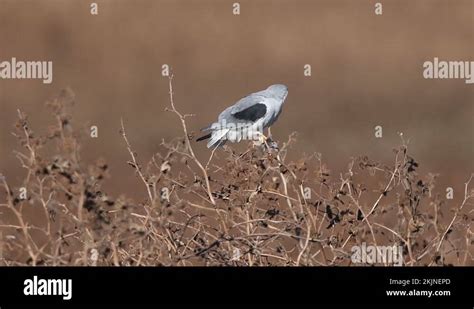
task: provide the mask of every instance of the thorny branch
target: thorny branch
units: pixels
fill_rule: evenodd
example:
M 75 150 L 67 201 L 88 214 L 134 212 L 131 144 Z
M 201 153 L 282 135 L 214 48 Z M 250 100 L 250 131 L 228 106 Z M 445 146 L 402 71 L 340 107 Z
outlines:
M 0 176 L 3 185 L 0 194 L 0 265 L 181 265 L 234 265 L 238 266 L 283 265 L 353 265 L 351 247 L 363 244 L 383 246 L 402 245 L 404 265 L 472 265 L 472 255 L 469 250 L 472 236 L 472 175 L 464 185 L 464 197 L 459 199 L 453 216 L 446 216 L 453 201 L 447 202 L 435 187 L 435 175 L 418 175 L 418 162 L 410 156 L 406 143 L 395 150 L 395 160 L 387 166 L 366 156 L 353 158 L 346 171 L 334 176 L 319 154 L 308 155 L 291 153 L 296 139 L 292 134 L 279 150 L 251 146 L 241 154 L 231 147 L 213 150 L 204 165 L 197 157 L 186 121 L 187 115 L 177 110 L 174 101 L 172 79 L 170 75 L 169 86 L 170 111 L 178 117 L 185 137 L 162 142 L 160 150 L 147 162 L 140 164 L 137 153 L 132 147 L 121 119 L 121 135 L 130 156 L 128 163 L 135 171 L 140 183 L 146 186 L 146 204 L 129 198 L 122 192 L 106 191 L 103 185 L 109 177 L 107 163 L 100 158 L 95 162 L 84 162 L 79 155 L 81 136 L 72 128 L 72 118 L 63 105 L 72 100 L 69 91 L 64 92 L 50 104 L 54 112 L 54 126 L 47 136 L 35 135 L 29 126 L 26 115 L 20 111 L 16 134 L 23 150 L 14 152 L 26 174 L 19 186 Z M 55 154 L 50 154 L 42 148 L 54 149 L 51 144 L 57 144 Z M 26 198 L 20 194 L 20 188 L 26 188 Z M 378 265 L 391 265 L 381 261 Z

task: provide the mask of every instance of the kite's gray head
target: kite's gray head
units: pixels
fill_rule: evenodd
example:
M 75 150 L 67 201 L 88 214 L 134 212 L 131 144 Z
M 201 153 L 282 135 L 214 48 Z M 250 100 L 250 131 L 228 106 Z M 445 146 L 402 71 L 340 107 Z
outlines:
M 280 84 L 276 84 L 268 87 L 267 90 L 270 94 L 276 98 L 283 100 L 285 100 L 286 97 L 288 93 L 288 89 L 286 85 Z

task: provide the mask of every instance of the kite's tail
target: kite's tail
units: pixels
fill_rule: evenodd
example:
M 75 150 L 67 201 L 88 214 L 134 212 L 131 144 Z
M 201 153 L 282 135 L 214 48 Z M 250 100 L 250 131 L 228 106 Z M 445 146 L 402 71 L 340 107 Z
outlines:
M 220 129 L 212 132 L 211 137 L 207 145 L 208 148 L 217 147 L 223 145 L 223 139 L 227 134 L 229 131 L 229 129 Z
M 212 133 L 209 133 L 209 134 L 202 136 L 195 140 L 198 142 L 206 139 L 207 139 L 211 137 Z

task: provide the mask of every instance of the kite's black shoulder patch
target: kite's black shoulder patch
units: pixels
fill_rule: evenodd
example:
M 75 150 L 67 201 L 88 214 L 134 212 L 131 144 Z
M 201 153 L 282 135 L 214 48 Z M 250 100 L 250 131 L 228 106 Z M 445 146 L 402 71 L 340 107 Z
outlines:
M 263 117 L 266 113 L 267 112 L 267 108 L 265 104 L 261 103 L 257 103 L 241 111 L 234 114 L 232 115 L 236 118 L 240 120 L 248 121 L 252 121 L 253 122 Z

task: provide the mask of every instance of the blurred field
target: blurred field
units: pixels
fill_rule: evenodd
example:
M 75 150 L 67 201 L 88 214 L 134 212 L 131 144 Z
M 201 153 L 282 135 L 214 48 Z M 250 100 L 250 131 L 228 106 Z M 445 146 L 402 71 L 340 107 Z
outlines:
M 462 202 L 464 185 L 474 170 L 473 122 L 474 112 L 474 91 L 462 80 L 425 80 L 422 76 L 422 62 L 438 57 L 449 60 L 471 60 L 474 51 L 473 0 L 446 1 L 385 1 L 383 16 L 374 16 L 373 1 L 241 1 L 241 16 L 232 16 L 231 9 L 232 1 L 99 1 L 99 16 L 90 16 L 88 2 L 0 0 L 0 59 L 54 60 L 54 81 L 50 86 L 35 80 L 0 80 L 0 170 L 12 187 L 20 187 L 26 174 L 12 151 L 21 149 L 12 133 L 18 108 L 28 114 L 31 128 L 39 134 L 46 133 L 55 118 L 43 104 L 68 86 L 75 92 L 75 103 L 71 111 L 75 127 L 82 129 L 80 160 L 85 166 L 102 157 L 107 163 L 110 176 L 103 184 L 104 191 L 113 196 L 125 195 L 139 202 L 146 201 L 145 191 L 126 162 L 131 159 L 119 133 L 121 116 L 126 124 L 128 137 L 143 164 L 157 153 L 163 154 L 162 139 L 169 141 L 183 135 L 177 118 L 163 109 L 169 105 L 168 80 L 161 76 L 161 66 L 165 63 L 173 67 L 175 102 L 181 112 L 197 115 L 187 119 L 189 130 L 195 131 L 213 121 L 220 111 L 246 94 L 262 89 L 273 83 L 288 84 L 289 94 L 282 115 L 272 130 L 275 139 L 285 141 L 294 130 L 299 135 L 287 155 L 287 161 L 298 161 L 304 153 L 318 152 L 331 172 L 332 181 L 337 181 L 353 158 L 366 155 L 383 164 L 393 164 L 393 148 L 400 144 L 399 131 L 408 140 L 410 153 L 420 164 L 418 172 L 439 174 L 436 183 L 437 192 L 444 196 L 446 186 L 454 187 L 454 199 L 445 201 L 445 225 L 453 215 L 448 211 Z M 210 152 L 202 145 L 193 145 L 198 158 L 205 162 Z M 91 125 L 98 125 L 100 138 L 90 139 L 86 134 Z M 373 134 L 375 125 L 383 126 L 384 139 L 376 139 Z M 303 64 L 312 64 L 312 77 L 303 77 Z M 369 179 L 363 182 L 376 187 L 381 180 Z M 246 145 L 234 145 L 237 152 L 246 150 Z

